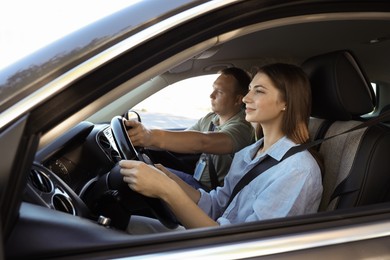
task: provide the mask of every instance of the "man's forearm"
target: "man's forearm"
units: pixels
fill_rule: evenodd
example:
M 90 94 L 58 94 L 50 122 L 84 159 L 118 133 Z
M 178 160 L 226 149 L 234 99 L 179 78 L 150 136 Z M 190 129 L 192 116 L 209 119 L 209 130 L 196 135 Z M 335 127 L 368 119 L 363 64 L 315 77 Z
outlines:
M 223 154 L 228 154 L 233 152 L 233 142 L 230 137 L 226 134 L 222 133 L 203 133 L 196 131 L 171 131 L 156 129 L 151 130 L 151 145 L 157 147 L 161 149 L 168 150 L 173 152 L 182 153 L 200 153 Z

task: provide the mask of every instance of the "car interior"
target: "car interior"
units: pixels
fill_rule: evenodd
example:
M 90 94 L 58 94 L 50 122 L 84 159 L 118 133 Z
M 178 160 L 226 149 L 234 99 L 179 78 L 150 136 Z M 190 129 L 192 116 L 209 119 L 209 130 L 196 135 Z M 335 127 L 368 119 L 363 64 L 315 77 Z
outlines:
M 252 70 L 257 65 L 279 61 L 301 64 L 310 77 L 313 97 L 312 117 L 310 123 L 312 136 L 316 139 L 325 137 L 347 130 L 365 119 L 363 117 L 378 108 L 376 98 L 369 80 L 354 55 L 364 60 L 376 53 L 367 53 L 353 48 L 358 44 L 352 33 L 343 35 L 344 28 L 360 26 L 360 21 L 338 21 L 309 24 L 298 24 L 263 30 L 259 33 L 251 33 L 211 48 L 158 76 L 151 82 L 146 82 L 144 88 L 149 88 L 152 83 L 158 88 L 159 82 L 172 82 L 188 76 L 195 71 L 217 72 L 221 68 L 231 66 L 250 65 Z M 389 139 L 387 126 L 380 124 L 364 130 L 357 131 L 334 138 L 319 145 L 319 152 L 323 157 L 325 166 L 324 181 L 325 190 L 321 210 L 332 210 L 387 201 L 389 180 L 386 175 L 387 163 L 386 157 Z M 73 191 L 87 201 L 95 199 L 87 196 L 89 185 L 95 181 L 97 176 L 103 176 L 111 171 L 112 163 L 120 159 L 119 151 L 115 148 L 109 125 L 103 121 L 96 124 L 86 120 L 57 140 L 37 153 L 36 161 L 51 170 L 70 186 Z M 196 162 L 197 155 L 180 155 L 159 151 L 143 150 L 153 161 L 180 167 Z M 314 41 L 306 36 L 311 34 L 310 30 L 332 31 L 332 35 L 338 35 L 343 39 L 328 43 L 326 50 L 335 50 L 310 57 L 310 53 L 317 54 L 322 46 L 314 43 L 305 45 L 305 48 L 298 48 L 302 41 Z M 84 153 L 77 143 L 79 138 L 86 138 L 85 149 L 93 153 L 102 149 L 105 153 L 97 155 L 103 164 L 93 166 L 88 160 L 77 162 L 78 158 Z M 54 208 L 61 208 L 72 213 L 76 210 L 62 197 L 68 195 L 64 194 L 54 194 Z M 364 26 L 370 25 L 365 32 L 370 33 L 386 26 L 379 26 L 372 20 L 372 24 L 365 22 Z M 289 49 L 287 57 L 282 55 L 286 39 L 290 32 L 294 32 L 294 37 L 288 37 Z M 384 69 L 373 63 L 369 70 L 377 72 Z M 50 185 L 33 182 L 42 189 L 50 189 Z M 143 93 L 141 97 L 133 96 L 130 102 L 142 98 L 150 93 Z M 40 181 L 42 177 L 32 174 L 31 179 Z M 387 74 L 378 74 L 380 79 L 387 80 Z M 238 53 L 239 46 L 248 46 Z M 253 61 L 248 59 L 248 57 L 261 57 Z M 96 138 L 97 142 L 89 142 L 89 138 Z M 76 144 L 72 146 L 68 145 L 74 140 Z M 126 102 L 126 109 L 132 109 Z M 108 115 L 107 122 L 111 119 L 112 115 Z M 350 50 L 344 50 L 345 46 L 349 46 Z M 69 148 L 60 150 L 64 145 Z M 384 35 L 383 31 L 375 35 Z M 116 104 L 116 111 L 121 107 Z M 135 205 L 135 213 L 139 210 Z M 367 36 L 366 41 L 372 38 Z M 40 172 L 35 169 L 33 173 Z M 77 173 L 72 177 L 72 172 Z
M 43 235 L 53 235 L 58 232 L 71 233 L 78 229 L 90 228 L 90 234 L 86 233 L 70 243 L 72 248 L 77 248 L 77 243 L 90 239 L 95 242 L 94 246 L 127 243 L 131 238 L 121 232 L 126 228 L 130 215 L 141 215 L 156 218 L 169 228 L 176 228 L 178 222 L 163 202 L 146 198 L 130 190 L 121 180 L 115 165 L 122 158 L 145 160 L 149 157 L 153 163 L 161 163 L 167 166 L 175 166 L 182 170 L 193 169 L 198 154 L 180 154 L 135 147 L 127 140 L 122 120 L 125 114 L 141 101 L 161 89 L 176 82 L 191 77 L 216 73 L 221 69 L 232 66 L 241 67 L 252 73 L 263 64 L 274 62 L 285 62 L 300 65 L 309 77 L 312 90 L 312 116 L 309 124 L 312 140 L 326 139 L 315 147 L 323 159 L 324 166 L 323 179 L 324 192 L 318 215 L 291 218 L 296 221 L 319 218 L 321 212 L 330 212 L 336 215 L 340 212 L 375 205 L 386 209 L 390 200 L 390 159 L 390 127 L 387 122 L 379 122 L 357 130 L 333 137 L 378 116 L 390 103 L 390 84 L 389 63 L 390 39 L 388 31 L 390 20 L 386 15 L 373 17 L 371 13 L 342 13 L 326 16 L 295 17 L 258 23 L 224 33 L 187 49 L 171 57 L 163 64 L 159 64 L 141 76 L 123 83 L 119 92 L 95 100 L 107 105 L 85 117 L 85 110 L 77 112 L 70 120 L 78 123 L 71 127 L 61 125 L 48 131 L 42 136 L 27 183 L 20 214 L 23 224 L 11 234 L 7 250 L 17 256 L 16 241 L 25 230 L 38 230 L 36 224 L 43 223 L 54 228 Z M 36 241 L 22 246 L 29 252 L 38 252 L 43 242 Z M 95 222 L 106 228 L 109 235 L 103 238 L 94 229 Z M 264 221 L 264 228 L 289 222 L 284 219 Z M 81 218 L 82 224 L 74 222 L 73 216 Z M 60 245 L 52 250 L 63 250 Z M 53 211 L 58 212 L 53 215 L 46 212 Z M 42 207 L 48 209 L 41 212 Z

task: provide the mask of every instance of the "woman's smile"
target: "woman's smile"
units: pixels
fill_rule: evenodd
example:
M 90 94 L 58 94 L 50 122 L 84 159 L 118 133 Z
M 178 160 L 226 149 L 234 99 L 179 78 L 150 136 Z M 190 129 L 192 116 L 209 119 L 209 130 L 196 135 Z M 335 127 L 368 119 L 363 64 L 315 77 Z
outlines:
M 245 111 L 247 114 L 255 111 L 255 109 L 246 107 Z

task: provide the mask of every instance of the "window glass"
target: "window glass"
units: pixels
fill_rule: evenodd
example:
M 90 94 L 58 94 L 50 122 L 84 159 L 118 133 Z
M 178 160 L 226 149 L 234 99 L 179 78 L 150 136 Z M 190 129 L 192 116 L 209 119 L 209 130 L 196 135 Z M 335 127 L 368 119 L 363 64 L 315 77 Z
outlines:
M 374 91 L 375 95 L 377 95 L 377 87 L 376 83 L 371 83 L 372 86 Z
M 132 108 L 140 114 L 142 122 L 149 128 L 172 129 L 183 129 L 192 126 L 198 119 L 211 112 L 210 97 L 212 90 L 213 83 L 220 74 L 212 74 L 214 75 L 201 76 L 187 79 L 168 86 Z
M 28 55 L 60 38 L 112 13 L 136 3 L 141 0 L 127 0 L 107 1 L 85 0 L 81 1 L 71 0 L 64 3 L 48 0 L 29 1 L 19 0 L 11 1 L 0 1 L 0 23 L 6 25 L 0 27 L 0 49 L 5 51 L 0 51 L 0 69 L 5 67 Z
M 371 83 L 372 88 L 374 92 L 375 98 L 377 101 L 378 99 L 377 87 L 376 83 Z M 367 116 L 368 117 L 372 116 L 375 112 L 377 109 L 375 108 L 374 110 L 369 113 L 365 115 L 363 115 L 363 117 Z

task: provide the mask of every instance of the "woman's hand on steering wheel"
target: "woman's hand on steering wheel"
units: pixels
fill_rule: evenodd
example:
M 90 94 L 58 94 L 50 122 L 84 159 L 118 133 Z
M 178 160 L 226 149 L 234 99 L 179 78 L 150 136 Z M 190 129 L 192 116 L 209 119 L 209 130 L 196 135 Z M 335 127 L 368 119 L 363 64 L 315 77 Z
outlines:
M 142 170 L 136 169 L 136 174 L 132 176 L 133 180 L 126 180 L 126 182 L 132 183 L 134 190 L 142 194 L 142 200 L 144 200 L 155 216 L 168 228 L 175 228 L 178 224 L 175 217 L 169 208 L 162 199 L 155 198 L 163 194 L 160 189 L 166 186 L 160 186 L 159 180 L 166 181 L 171 180 L 165 174 L 158 170 L 153 168 L 153 162 L 146 155 L 136 150 L 131 141 L 127 133 L 127 130 L 125 124 L 125 118 L 116 115 L 111 121 L 111 128 L 115 143 L 122 158 L 128 162 L 131 166 L 136 165 L 143 167 L 151 167 L 149 168 L 144 168 L 154 174 L 160 174 L 161 176 L 156 175 L 150 176 L 149 174 L 146 176 L 142 176 Z M 127 183 L 119 179 L 122 175 L 114 170 L 109 175 L 107 181 L 115 186 L 113 189 L 119 190 L 123 197 L 130 196 L 127 192 L 131 189 L 127 187 Z M 158 181 L 148 183 L 148 178 L 153 178 L 159 176 Z M 140 181 L 144 184 L 134 186 L 134 181 Z M 160 192 L 153 193 L 153 189 L 159 188 Z M 147 184 L 152 184 L 152 190 L 147 187 Z M 133 161 L 135 160 L 138 160 L 142 162 Z M 134 170 L 134 166 L 130 171 Z M 125 171 L 125 175 L 129 172 Z
M 155 198 L 162 199 L 166 196 L 169 185 L 172 180 L 164 173 L 155 167 L 151 166 L 139 161 L 129 160 L 123 160 L 119 162 L 119 166 L 121 167 L 120 172 L 122 175 L 124 180 L 132 190 L 137 192 L 145 196 Z

